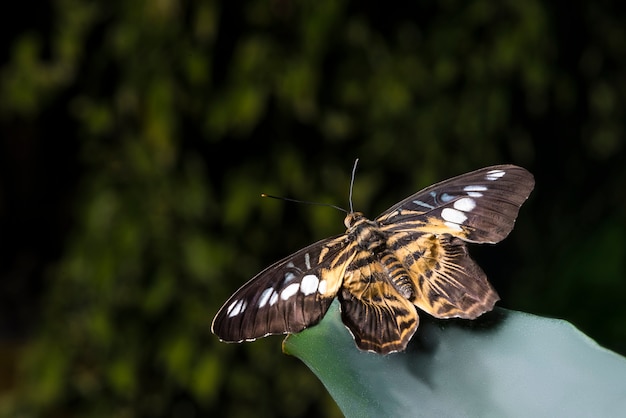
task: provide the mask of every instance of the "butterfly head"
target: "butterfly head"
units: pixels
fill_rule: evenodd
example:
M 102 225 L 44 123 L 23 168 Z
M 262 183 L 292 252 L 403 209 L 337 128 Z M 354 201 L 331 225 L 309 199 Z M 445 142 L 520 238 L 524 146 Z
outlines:
M 385 248 L 385 243 L 387 238 L 385 234 L 381 231 L 380 226 L 377 222 L 368 219 L 360 212 L 352 212 L 347 215 L 344 221 L 347 228 L 346 236 L 360 248 L 368 252 L 377 253 Z
M 361 212 L 351 212 L 346 215 L 346 216 L 344 220 L 344 224 L 348 230 L 349 229 L 351 228 L 355 225 L 361 220 L 365 220 L 364 214 Z

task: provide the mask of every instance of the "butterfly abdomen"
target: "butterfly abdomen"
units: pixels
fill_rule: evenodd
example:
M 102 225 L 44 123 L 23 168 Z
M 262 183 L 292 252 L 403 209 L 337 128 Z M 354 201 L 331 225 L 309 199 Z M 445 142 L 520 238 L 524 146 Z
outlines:
M 415 295 L 415 290 L 410 278 L 409 274 L 400 260 L 396 257 L 392 251 L 385 250 L 380 260 L 383 265 L 388 276 L 392 284 L 399 293 L 405 298 L 409 300 L 413 300 Z

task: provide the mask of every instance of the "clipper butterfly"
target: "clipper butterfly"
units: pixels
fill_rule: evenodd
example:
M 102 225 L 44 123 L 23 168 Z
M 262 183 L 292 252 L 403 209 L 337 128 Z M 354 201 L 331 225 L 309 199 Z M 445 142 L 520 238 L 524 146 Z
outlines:
M 360 349 L 383 354 L 404 350 L 419 325 L 418 309 L 438 318 L 460 318 L 473 319 L 492 309 L 499 297 L 480 268 L 469 256 L 466 243 L 498 243 L 511 232 L 520 207 L 534 188 L 534 177 L 525 169 L 512 165 L 499 165 L 481 169 L 437 183 L 399 202 L 371 221 L 359 212 L 348 212 L 344 222 L 347 229 L 344 234 L 319 241 L 277 262 L 258 274 L 236 292 L 217 313 L 211 329 L 223 342 L 251 341 L 271 334 L 296 333 L 319 322 L 325 314 L 334 298 L 339 298 L 342 319 Z

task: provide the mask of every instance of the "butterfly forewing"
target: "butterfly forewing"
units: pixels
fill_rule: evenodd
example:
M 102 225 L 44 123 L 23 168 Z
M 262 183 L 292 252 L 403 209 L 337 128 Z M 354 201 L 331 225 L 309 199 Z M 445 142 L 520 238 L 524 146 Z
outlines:
M 386 211 L 377 218 L 378 222 L 390 231 L 399 231 L 416 230 L 438 234 L 449 234 L 470 242 L 485 243 L 496 243 L 505 238 L 513 228 L 520 206 L 528 197 L 534 186 L 533 176 L 523 168 L 510 165 L 501 165 L 480 169 L 433 185 L 403 200 Z
M 341 254 L 346 251 L 345 239 L 341 236 L 324 240 L 307 247 L 265 269 L 242 287 L 227 301 L 217 314 L 212 325 L 212 330 L 222 341 L 231 342 L 249 341 L 272 334 L 295 333 L 319 322 L 328 309 L 342 282 L 342 276 L 346 263 L 341 261 Z

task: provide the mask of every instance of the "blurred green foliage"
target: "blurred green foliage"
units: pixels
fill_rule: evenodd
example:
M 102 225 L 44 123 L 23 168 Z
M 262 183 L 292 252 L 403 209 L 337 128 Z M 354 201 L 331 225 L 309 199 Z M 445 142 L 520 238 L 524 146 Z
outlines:
M 445 0 L 393 5 L 330 0 L 292 2 L 285 0 L 91 2 L 84 0 L 53 0 L 32 15 L 30 3 L 17 5 L 15 15 L 6 14 L 0 84 L 3 180 L 0 198 L 4 226 L 23 216 L 10 203 L 21 195 L 9 187 L 30 153 L 36 154 L 31 183 L 38 216 L 63 225 L 60 236 L 46 237 L 49 263 L 26 277 L 7 274 L 2 280 L 33 280 L 42 297 L 21 292 L 12 304 L 23 306 L 22 320 L 29 330 L 20 347 L 13 385 L 0 393 L 0 413 L 9 416 L 338 416 L 339 412 L 315 377 L 298 360 L 280 354 L 279 337 L 239 346 L 219 343 L 209 330 L 211 318 L 229 295 L 264 266 L 314 240 L 342 232 L 342 213 L 323 208 L 297 206 L 259 199 L 260 192 L 346 205 L 350 170 L 354 157 L 362 158 L 354 189 L 354 207 L 373 215 L 422 187 L 452 175 L 490 164 L 510 162 L 524 166 L 536 174 L 537 188 L 522 211 L 514 234 L 500 246 L 472 251 L 501 293 L 504 307 L 566 318 L 607 347 L 626 353 L 626 262 L 626 176 L 624 140 L 626 13 L 607 2 L 502 2 Z M 23 231 L 3 237 L 3 271 L 10 271 L 21 249 L 11 242 Z M 41 240 L 41 230 L 32 230 L 23 243 Z M 65 170 L 64 180 L 50 183 L 59 170 Z

